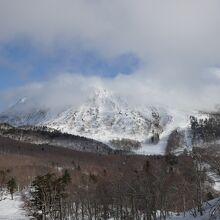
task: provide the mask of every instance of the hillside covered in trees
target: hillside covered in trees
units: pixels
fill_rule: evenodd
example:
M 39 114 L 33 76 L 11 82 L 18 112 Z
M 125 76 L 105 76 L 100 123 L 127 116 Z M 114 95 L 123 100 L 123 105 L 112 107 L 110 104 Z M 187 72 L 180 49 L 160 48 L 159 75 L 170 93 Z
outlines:
M 20 192 L 22 196 L 26 215 L 35 219 L 68 219 L 77 220 L 101 219 L 106 220 L 112 218 L 117 220 L 128 219 L 134 220 L 143 219 L 150 220 L 159 218 L 167 220 L 172 213 L 186 213 L 187 216 L 190 210 L 190 216 L 195 217 L 203 216 L 205 212 L 203 206 L 204 202 L 219 196 L 218 192 L 213 187 L 214 182 L 209 173 L 212 171 L 219 174 L 219 166 L 220 156 L 200 149 L 195 148 L 191 154 L 156 156 L 126 155 L 121 155 L 109 154 L 105 155 L 86 152 L 81 152 L 55 146 L 30 144 L 0 136 L 0 178 L 1 200 L 3 201 L 7 192 L 13 199 L 13 194 Z

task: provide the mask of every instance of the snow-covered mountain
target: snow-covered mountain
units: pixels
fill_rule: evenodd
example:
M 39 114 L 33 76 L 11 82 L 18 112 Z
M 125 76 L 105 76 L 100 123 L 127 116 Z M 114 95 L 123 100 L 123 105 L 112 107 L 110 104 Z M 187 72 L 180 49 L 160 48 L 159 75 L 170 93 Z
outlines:
M 43 122 L 53 118 L 55 116 L 49 108 L 45 108 L 39 107 L 39 105 L 32 100 L 30 100 L 26 98 L 22 98 L 16 103 L 0 114 L 0 121 L 3 123 L 8 123 L 15 126 L 32 125 L 37 125 L 43 123 Z
M 121 138 L 134 139 L 140 141 L 144 141 L 155 133 L 161 134 L 172 118 L 166 114 L 165 110 L 153 108 L 154 107 L 139 108 L 131 108 L 119 97 L 105 90 L 99 90 L 94 91 L 87 101 L 77 109 L 73 107 L 62 113 L 55 120 L 47 121 L 47 126 L 60 130 L 63 132 L 85 136 L 104 141 Z
M 30 99 L 21 99 L 7 110 L 0 114 L 0 122 L 5 122 L 15 126 L 31 125 L 40 126 L 46 126 L 50 128 L 56 129 L 66 133 L 83 136 L 105 142 L 106 143 L 112 140 L 121 139 L 129 139 L 141 142 L 143 147 L 145 148 L 140 150 L 149 151 L 149 145 L 152 145 L 152 153 L 155 151 L 161 151 L 161 146 L 164 150 L 168 136 L 175 128 L 187 126 L 188 120 L 188 115 L 184 113 L 159 107 L 145 106 L 147 107 L 131 107 L 123 100 L 118 96 L 111 92 L 104 89 L 99 89 L 95 88 L 90 94 L 86 102 L 77 107 L 73 106 L 68 106 L 59 111 L 55 111 L 54 109 L 40 107 Z M 145 149 L 147 145 L 147 150 Z

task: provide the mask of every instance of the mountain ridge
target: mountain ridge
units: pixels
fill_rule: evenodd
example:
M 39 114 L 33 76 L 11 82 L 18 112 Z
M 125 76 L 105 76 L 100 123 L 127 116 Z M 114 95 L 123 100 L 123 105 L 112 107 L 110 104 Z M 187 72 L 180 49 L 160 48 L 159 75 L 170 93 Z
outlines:
M 173 130 L 179 127 L 185 127 L 189 125 L 188 115 L 184 112 L 163 108 L 159 106 L 132 107 L 119 96 L 108 90 L 100 88 L 95 88 L 90 93 L 87 100 L 83 104 L 78 107 L 74 106 L 65 106 L 61 111 L 56 111 L 48 107 L 47 108 L 37 104 L 29 98 L 23 98 L 18 102 L 7 110 L 0 114 L 0 122 L 10 124 L 17 127 L 24 126 L 43 126 L 73 135 L 81 136 L 97 140 L 108 144 L 113 140 L 131 139 L 141 143 L 144 148 L 139 149 L 137 153 L 143 153 L 142 151 L 152 148 L 151 151 L 157 151 L 157 147 L 161 148 L 160 152 L 163 153 L 169 135 L 171 134 Z

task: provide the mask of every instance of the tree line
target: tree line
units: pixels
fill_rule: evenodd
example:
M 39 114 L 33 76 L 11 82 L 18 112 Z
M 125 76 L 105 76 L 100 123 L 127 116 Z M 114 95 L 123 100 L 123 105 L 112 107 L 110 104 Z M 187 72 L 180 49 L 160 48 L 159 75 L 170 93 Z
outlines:
M 74 170 L 80 175 L 74 177 L 70 171 L 64 170 L 62 174 L 48 173 L 44 175 L 36 177 L 31 186 L 30 195 L 26 203 L 30 214 L 39 220 L 54 219 L 65 220 L 63 219 L 84 220 L 106 220 L 110 218 L 117 220 L 146 220 L 167 219 L 171 212 L 185 212 L 191 208 L 193 216 L 203 216 L 203 210 L 202 203 L 212 196 L 211 186 L 205 169 L 203 168 L 201 158 L 195 153 L 189 157 L 185 156 L 177 157 L 173 155 L 168 155 L 162 159 L 158 157 L 153 160 L 146 160 L 142 167 L 138 169 L 133 169 L 127 164 L 126 172 L 119 172 L 115 175 L 109 174 L 107 169 L 100 173 L 87 173 L 79 169 Z M 77 182 L 74 178 L 78 178 Z

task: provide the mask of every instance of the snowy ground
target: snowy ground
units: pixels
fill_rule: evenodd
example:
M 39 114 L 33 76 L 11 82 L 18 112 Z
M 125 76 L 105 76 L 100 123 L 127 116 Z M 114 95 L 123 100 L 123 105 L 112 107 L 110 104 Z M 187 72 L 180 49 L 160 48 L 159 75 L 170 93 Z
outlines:
M 220 177 L 213 172 L 209 172 L 209 177 L 211 177 L 212 178 L 214 182 L 214 186 L 213 187 L 215 190 L 220 192 Z
M 0 202 L 0 220 L 27 220 L 30 219 L 26 216 L 24 215 L 26 214 L 23 208 L 22 209 L 23 203 L 19 194 L 16 194 L 14 200 L 11 200 L 8 196 L 8 198 Z M 197 217 L 193 217 L 191 213 L 186 211 L 185 218 L 182 212 L 178 214 L 173 213 L 168 220 L 210 220 L 210 210 L 218 203 L 220 203 L 219 198 L 203 204 L 204 211 L 203 216 L 198 215 Z M 216 220 L 220 219 L 220 217 L 216 217 L 218 218 L 213 218 L 213 220 L 215 219 Z M 108 220 L 114 220 L 112 219 L 114 218 L 110 219 Z
M 139 149 L 134 152 L 141 155 L 164 155 L 165 153 L 165 146 L 164 148 L 165 144 L 161 139 L 159 143 L 155 145 L 156 144 L 142 144 L 142 147 Z
M 204 208 L 203 216 L 198 215 L 197 217 L 193 217 L 191 213 L 190 212 L 186 212 L 185 218 L 182 213 L 180 215 L 176 215 L 174 214 L 171 218 L 170 216 L 170 220 L 219 220 L 220 218 L 219 211 L 215 216 L 211 216 L 211 214 L 213 210 L 214 206 L 215 208 L 217 204 L 220 204 L 220 198 L 219 198 L 212 200 L 203 204 L 203 210 Z
M 8 197 L 4 200 L 0 201 L 0 220 L 25 220 L 30 219 L 25 216 L 25 214 L 26 214 L 23 208 L 23 203 L 21 200 L 21 196 L 17 194 L 14 196 L 14 200 L 10 200 L 12 199 L 9 197 Z

